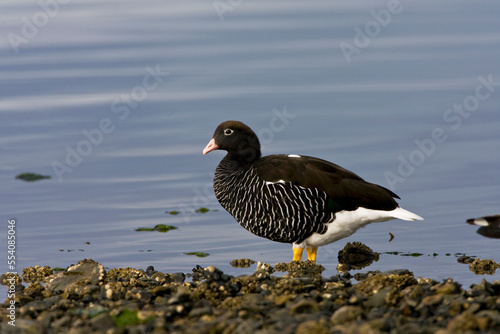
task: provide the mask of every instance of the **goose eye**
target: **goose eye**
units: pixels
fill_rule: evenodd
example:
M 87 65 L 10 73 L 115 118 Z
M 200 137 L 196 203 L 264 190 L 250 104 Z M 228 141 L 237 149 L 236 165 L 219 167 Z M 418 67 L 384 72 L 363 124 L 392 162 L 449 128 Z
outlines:
M 228 136 L 232 134 L 233 134 L 234 130 L 227 128 L 229 129 L 225 129 L 224 132 L 225 135 Z

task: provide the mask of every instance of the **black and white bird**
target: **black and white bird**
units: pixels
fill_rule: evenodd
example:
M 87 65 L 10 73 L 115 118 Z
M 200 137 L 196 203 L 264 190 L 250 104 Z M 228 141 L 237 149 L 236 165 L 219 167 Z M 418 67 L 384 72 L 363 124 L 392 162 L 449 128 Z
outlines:
M 293 261 L 300 261 L 305 247 L 309 260 L 315 262 L 318 246 L 326 245 L 351 235 L 369 223 L 398 219 L 411 221 L 423 218 L 398 206 L 394 198 L 399 198 L 395 193 L 383 187 L 366 181 L 354 173 L 330 162 L 317 158 L 292 154 L 261 156 L 260 143 L 255 133 L 246 125 L 238 121 L 225 121 L 217 127 L 212 138 L 204 149 L 203 155 L 215 150 L 226 150 L 227 154 L 216 168 L 214 179 L 214 189 L 216 197 L 222 206 L 237 220 L 240 225 L 255 235 L 279 242 L 293 244 Z

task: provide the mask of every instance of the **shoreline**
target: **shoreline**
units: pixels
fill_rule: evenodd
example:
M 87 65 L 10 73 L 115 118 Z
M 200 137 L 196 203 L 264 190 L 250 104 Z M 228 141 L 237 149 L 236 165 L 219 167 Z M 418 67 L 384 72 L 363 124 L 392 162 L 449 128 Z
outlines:
M 431 279 L 415 278 L 412 272 L 405 269 L 383 272 L 369 272 L 355 275 L 356 283 L 341 275 L 322 277 L 323 266 L 306 261 L 276 264 L 274 268 L 268 264 L 258 264 L 255 272 L 250 275 L 230 276 L 212 266 L 193 268 L 193 274 L 157 272 L 151 267 L 146 270 L 130 268 L 114 268 L 106 271 L 102 265 L 92 260 L 82 260 L 77 264 L 57 273 L 50 267 L 30 267 L 23 270 L 23 285 L 20 276 L 16 277 L 15 297 L 2 303 L 1 333 L 195 333 L 383 333 L 394 332 L 417 333 L 498 333 L 500 329 L 500 281 L 489 282 L 484 279 L 467 290 L 452 279 L 440 282 Z M 15 301 L 15 327 L 9 324 L 8 308 Z M 273 275 L 275 270 L 288 272 L 282 276 Z M 250 260 L 243 259 L 238 262 L 245 266 Z M 2 284 L 6 283 L 6 275 L 2 275 Z

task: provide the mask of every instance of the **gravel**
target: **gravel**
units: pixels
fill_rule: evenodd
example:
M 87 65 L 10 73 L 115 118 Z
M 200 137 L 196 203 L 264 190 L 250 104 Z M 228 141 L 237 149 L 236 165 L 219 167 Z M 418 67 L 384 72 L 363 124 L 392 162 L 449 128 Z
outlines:
M 500 333 L 500 281 L 488 282 L 484 279 L 467 290 L 451 279 L 439 282 L 431 279 L 415 278 L 413 273 L 405 269 L 382 272 L 368 272 L 355 275 L 356 282 L 349 275 L 341 274 L 326 278 L 321 275 L 324 268 L 308 261 L 277 264 L 273 266 L 259 262 L 253 275 L 229 276 L 213 266 L 193 268 L 192 273 L 162 273 L 149 266 L 146 270 L 131 268 L 117 268 L 106 271 L 102 265 L 92 260 L 83 260 L 64 271 L 56 272 L 47 266 L 24 268 L 22 277 L 16 277 L 16 314 L 15 327 L 9 324 L 8 312 L 9 298 L 1 306 L 0 333 L 183 333 L 306 333 L 310 334 L 321 333 Z M 499 266 L 493 261 L 475 259 L 470 264 L 473 269 L 489 271 Z M 239 266 L 248 266 L 252 259 L 233 260 Z M 286 272 L 283 276 L 273 275 L 277 270 Z M 1 275 L 0 280 L 6 283 L 6 275 Z

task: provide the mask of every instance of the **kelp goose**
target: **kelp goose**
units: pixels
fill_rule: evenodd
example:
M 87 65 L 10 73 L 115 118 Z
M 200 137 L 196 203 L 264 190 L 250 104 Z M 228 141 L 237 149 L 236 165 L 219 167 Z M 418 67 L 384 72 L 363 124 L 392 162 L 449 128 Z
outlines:
M 255 133 L 246 125 L 238 121 L 225 121 L 216 128 L 213 137 L 203 151 L 204 155 L 214 150 L 226 150 L 227 154 L 216 168 L 214 179 L 214 189 L 216 197 L 222 206 L 246 229 L 255 235 L 279 242 L 293 244 L 293 261 L 300 261 L 305 247 L 309 260 L 315 262 L 318 246 L 326 245 L 351 235 L 359 229 L 371 223 L 397 219 L 412 221 L 424 219 L 400 207 L 394 198 L 399 198 L 395 193 L 383 187 L 366 181 L 354 173 L 335 164 L 318 158 L 293 154 L 261 156 L 260 143 Z

